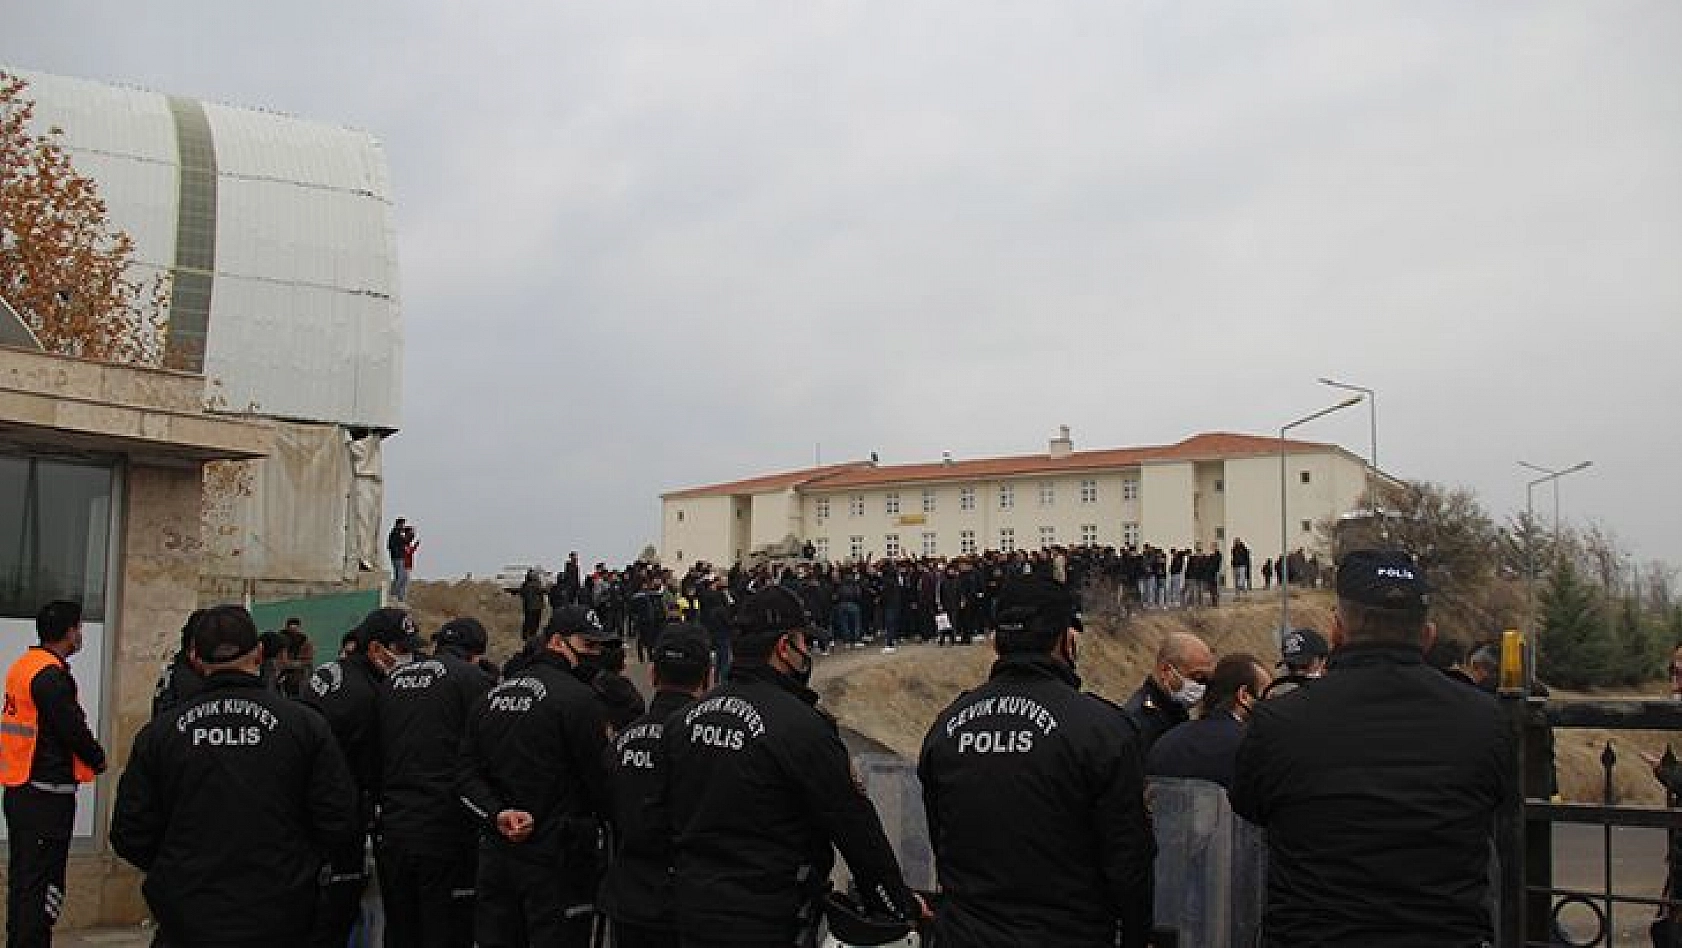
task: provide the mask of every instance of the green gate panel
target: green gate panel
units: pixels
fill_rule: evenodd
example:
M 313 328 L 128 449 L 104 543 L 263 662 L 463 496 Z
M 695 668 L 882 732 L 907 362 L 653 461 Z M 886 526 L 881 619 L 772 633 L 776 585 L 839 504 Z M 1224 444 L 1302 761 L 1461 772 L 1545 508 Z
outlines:
M 337 658 L 343 634 L 352 629 L 369 613 L 381 606 L 381 594 L 378 588 L 304 598 L 255 603 L 250 609 L 258 629 L 265 632 L 280 630 L 288 617 L 297 617 L 302 621 L 304 630 L 315 646 L 316 664 L 322 664 Z

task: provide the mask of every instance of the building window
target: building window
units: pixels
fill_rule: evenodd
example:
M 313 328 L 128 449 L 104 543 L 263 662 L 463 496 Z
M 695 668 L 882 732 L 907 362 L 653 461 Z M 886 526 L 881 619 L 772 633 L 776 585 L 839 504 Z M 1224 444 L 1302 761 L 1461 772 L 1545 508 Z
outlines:
M 865 538 L 862 536 L 852 536 L 850 539 L 850 558 L 855 561 L 863 560 L 865 555 Z
M 897 516 L 900 512 L 900 495 L 896 492 L 885 494 L 884 505 L 886 514 L 890 516 Z
M 1080 501 L 1084 504 L 1092 504 L 1097 502 L 1098 492 L 1097 481 L 1094 479 L 1085 479 L 1080 482 Z
M 998 497 L 998 505 L 1000 510 L 1009 510 L 1014 508 L 1014 485 L 1008 484 L 1004 484 L 999 486 Z
M 925 514 L 930 514 L 936 512 L 936 491 L 932 489 L 924 489 L 922 492 L 922 509 Z
M 1217 527 L 1215 533 L 1217 542 L 1224 543 L 1226 536 L 1226 532 L 1224 527 Z
M 1090 546 L 1098 544 L 1098 529 L 1096 524 L 1085 524 L 1080 527 L 1081 544 Z
M 1039 544 L 1042 549 L 1048 548 L 1056 544 L 1055 527 L 1043 525 L 1039 527 Z
M 826 521 L 830 515 L 830 502 L 828 498 L 819 498 L 814 502 L 815 519 L 820 523 Z
M 829 556 L 829 537 L 818 537 L 813 542 L 815 559 L 822 561 L 826 561 Z
M 677 510 L 675 517 L 677 522 L 684 522 L 685 515 L 683 510 Z
M 960 533 L 960 552 L 964 555 L 975 555 L 977 551 L 976 535 L 974 530 L 962 530 Z
M 900 538 L 898 534 L 887 534 L 884 538 L 884 548 L 885 556 L 891 559 L 898 559 L 902 552 L 900 542 Z
M 1310 520 L 1302 520 L 1300 523 L 1301 532 L 1306 533 L 1311 532 L 1312 526 Z
M 963 511 L 971 511 L 975 510 L 976 504 L 976 493 L 974 487 L 966 487 L 961 489 L 960 494 L 960 509 Z
M 1305 470 L 1300 472 L 1300 483 L 1305 484 L 1311 483 L 1311 473 Z
M 1123 482 L 1123 499 L 1126 501 L 1133 501 L 1138 499 L 1139 493 L 1139 481 L 1135 479 L 1125 479 Z
M 1122 525 L 1122 539 L 1125 546 L 1137 547 L 1140 540 L 1140 533 L 1139 524 L 1135 522 L 1127 522 Z
M 1053 482 L 1042 482 L 1039 487 L 1039 505 L 1042 507 L 1050 507 L 1054 505 L 1055 497 L 1055 487 Z
M 921 534 L 923 555 L 927 557 L 932 557 L 938 554 L 937 534 L 934 532 L 924 532 Z
M 1016 549 L 1014 528 L 999 528 L 999 551 L 1007 553 L 1014 552 Z
M 862 517 L 865 513 L 865 500 L 863 495 L 852 495 L 850 499 L 850 516 L 855 517 Z
M 684 556 L 682 549 L 676 551 L 676 557 L 679 562 L 683 562 Z
M 1214 483 L 1214 492 L 1219 493 L 1224 493 L 1224 479 L 1216 479 Z

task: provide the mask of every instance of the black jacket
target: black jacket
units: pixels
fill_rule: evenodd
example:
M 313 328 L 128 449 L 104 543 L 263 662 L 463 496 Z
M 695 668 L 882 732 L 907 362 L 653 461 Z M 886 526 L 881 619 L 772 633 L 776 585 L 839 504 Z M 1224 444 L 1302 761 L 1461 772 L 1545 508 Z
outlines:
M 324 851 L 354 838 L 359 829 L 356 790 L 333 735 L 319 715 L 263 688 L 257 676 L 222 671 L 208 678 L 201 693 L 145 725 L 137 736 L 115 803 L 109 840 L 117 853 L 146 873 L 143 893 L 170 944 L 196 948 L 236 944 L 304 944 L 313 915 Z
M 614 920 L 656 930 L 673 930 L 670 828 L 664 813 L 662 796 L 663 774 L 659 758 L 664 723 L 677 711 L 692 700 L 688 694 L 661 690 L 655 696 L 648 712 L 622 731 L 608 751 L 614 809 L 615 853 L 602 890 L 601 906 Z
M 1189 720 L 1189 711 L 1160 686 L 1153 677 L 1147 677 L 1142 685 L 1125 703 L 1124 708 L 1137 729 L 1142 756 L 1147 756 L 1156 742 L 1169 730 Z
M 979 948 L 1054 945 L 1064 948 L 1110 948 L 1120 927 L 1123 946 L 1144 946 L 1152 928 L 1155 840 L 1145 804 L 1142 762 L 1133 731 L 1121 708 L 1079 691 L 1079 680 L 1067 667 L 1046 656 L 1001 657 L 985 685 L 960 697 L 938 717 L 923 743 L 919 771 L 940 884 L 946 898 L 936 922 L 938 942 Z
M 323 715 L 337 741 L 359 789 L 366 796 L 377 792 L 382 763 L 378 742 L 378 705 L 385 675 L 364 655 L 355 655 L 322 665 L 314 671 L 299 698 Z
M 473 709 L 495 682 L 484 670 L 447 646 L 432 657 L 395 668 L 380 693 L 379 744 L 382 754 L 381 799 L 381 829 L 385 837 L 402 840 L 408 847 L 447 853 L 473 847 L 478 826 L 461 806 L 456 791 L 460 776 L 460 745 Z
M 481 823 L 490 843 L 534 863 L 594 871 L 599 819 L 607 816 L 609 806 L 603 757 L 607 742 L 607 723 L 603 706 L 589 686 L 579 681 L 565 659 L 546 649 L 536 652 L 516 674 L 490 690 L 474 709 L 462 747 L 464 769 L 458 790 L 461 800 Z M 495 815 L 507 808 L 531 813 L 536 824 L 532 836 L 521 844 L 508 843 L 495 829 Z
M 152 705 L 152 717 L 158 717 L 180 704 L 193 698 L 204 689 L 204 677 L 192 663 L 185 649 L 178 651 L 164 668 L 155 687 Z
M 78 758 L 97 773 L 106 769 L 106 754 L 90 729 L 79 701 L 77 686 L 66 663 L 53 654 L 54 664 L 43 667 L 30 682 L 31 694 L 37 708 L 37 734 L 28 777 L 30 783 L 61 788 L 76 787 L 73 758 Z
M 856 782 L 835 721 L 815 707 L 816 693 L 763 665 L 737 666 L 725 683 L 669 721 L 662 734 L 662 751 L 669 766 L 664 790 L 673 830 L 675 880 L 673 901 L 678 929 L 721 942 L 758 942 L 792 938 L 812 901 L 828 884 L 835 846 L 846 860 L 861 893 L 877 908 L 915 918 L 915 906 L 873 805 Z
M 1497 806 L 1516 792 L 1515 775 L 1509 772 L 1510 737 L 1494 700 L 1425 666 L 1417 647 L 1351 644 L 1335 652 L 1327 674 L 1311 686 L 1259 704 L 1239 749 L 1231 801 L 1237 814 L 1269 830 L 1268 896 L 1264 925 L 1269 946 L 1471 946 L 1493 936 L 1486 900 L 1491 836 Z
M 1226 711 L 1217 711 L 1213 716 L 1187 722 L 1172 729 L 1161 737 L 1151 749 L 1146 759 L 1147 776 L 1201 779 L 1215 783 L 1225 788 L 1231 788 L 1237 751 L 1246 727 Z

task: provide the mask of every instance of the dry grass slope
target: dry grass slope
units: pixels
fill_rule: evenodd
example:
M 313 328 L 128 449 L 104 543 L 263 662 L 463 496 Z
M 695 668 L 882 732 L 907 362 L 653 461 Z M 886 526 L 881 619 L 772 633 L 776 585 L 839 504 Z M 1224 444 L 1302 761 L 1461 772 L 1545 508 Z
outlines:
M 924 734 L 936 715 L 963 691 L 983 681 L 994 655 L 988 646 L 966 648 L 919 648 L 902 650 L 897 660 L 868 663 L 818 685 L 826 704 L 842 724 L 910 759 L 917 757 Z M 1191 631 L 1201 636 L 1221 655 L 1245 650 L 1270 663 L 1278 657 L 1274 633 L 1278 625 L 1277 599 L 1254 599 L 1223 609 L 1144 614 L 1122 624 L 1112 619 L 1090 622 L 1081 643 L 1080 670 L 1086 689 L 1118 703 L 1125 700 L 1138 686 L 1152 663 L 1157 645 L 1173 631 Z M 1662 806 L 1664 795 L 1636 750 L 1662 753 L 1668 735 L 1648 732 L 1561 731 L 1556 734 L 1556 766 L 1562 797 L 1575 802 L 1600 802 L 1603 788 L 1600 754 L 1608 739 L 1613 742 L 1619 759 L 1614 771 L 1614 798 L 1619 803 Z M 1328 593 L 1312 592 L 1292 600 L 1292 623 L 1329 630 L 1332 599 Z
M 936 715 L 964 690 L 982 682 L 994 657 L 990 647 L 982 645 L 966 648 L 904 650 L 904 661 L 875 663 L 820 685 L 826 703 L 845 725 L 907 757 L 915 757 L 924 734 Z M 1081 638 L 1080 671 L 1086 689 L 1120 704 L 1137 688 L 1152 663 L 1158 644 L 1175 631 L 1198 633 L 1219 654 L 1248 651 L 1270 665 L 1277 657 L 1278 600 L 1258 598 L 1222 609 L 1143 613 L 1125 622 L 1100 617 L 1088 622 L 1088 633 Z M 1324 628 L 1329 624 L 1331 601 L 1324 593 L 1311 593 L 1292 600 L 1292 623 Z

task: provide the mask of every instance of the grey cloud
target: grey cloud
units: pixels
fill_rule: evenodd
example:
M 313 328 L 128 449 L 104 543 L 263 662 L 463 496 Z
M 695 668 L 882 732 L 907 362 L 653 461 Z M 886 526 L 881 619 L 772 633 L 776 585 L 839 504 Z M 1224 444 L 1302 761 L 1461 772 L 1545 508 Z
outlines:
M 389 454 L 390 506 L 430 526 L 421 573 L 481 572 L 530 555 L 626 557 L 654 538 L 659 490 L 810 463 L 817 442 L 830 461 L 878 450 L 894 461 L 1039 450 L 1056 423 L 1071 423 L 1082 447 L 1157 442 L 1212 428 L 1265 432 L 1329 400 L 1313 378 L 1333 373 L 1379 388 L 1385 466 L 1404 475 L 1473 485 L 1499 514 L 1524 503 L 1519 458 L 1563 465 L 1592 455 L 1597 468 L 1564 486 L 1571 515 L 1604 519 L 1642 553 L 1682 561 L 1682 516 L 1664 501 L 1682 449 L 1665 428 L 1682 386 L 1667 360 L 1681 342 L 1682 183 L 1673 172 L 1682 156 L 1682 9 L 1670 3 L 1110 4 L 997 5 L 966 3 L 295 4 L 267 9 L 164 2 L 133 10 L 74 0 L 29 6 L 0 42 L 5 61 L 287 111 L 370 129 L 386 142 L 397 186 L 407 328 L 406 425 Z M 1366 451 L 1366 419 L 1351 411 L 1301 433 Z

